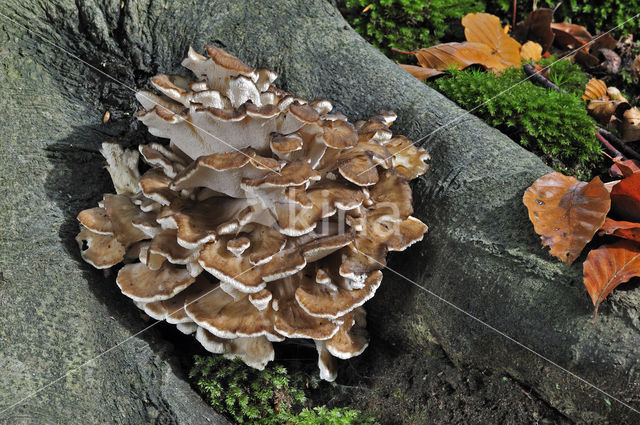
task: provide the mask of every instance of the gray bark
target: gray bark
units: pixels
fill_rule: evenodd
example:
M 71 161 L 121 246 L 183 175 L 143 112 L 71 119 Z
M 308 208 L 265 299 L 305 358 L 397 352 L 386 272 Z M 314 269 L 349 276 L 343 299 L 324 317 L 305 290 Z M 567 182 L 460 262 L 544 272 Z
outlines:
M 372 341 L 369 351 L 408 352 L 420 359 L 429 333 L 434 334 L 454 362 L 485 367 L 511 375 L 574 420 L 596 423 L 638 423 L 640 416 L 572 376 L 418 287 L 432 292 L 640 410 L 639 289 L 618 290 L 602 305 L 596 325 L 590 325 L 592 306 L 582 283 L 580 261 L 568 268 L 545 253 L 531 227 L 520 197 L 533 180 L 551 171 L 534 156 L 404 72 L 358 36 L 331 5 L 322 1 L 123 1 L 75 0 L 4 0 L 0 12 L 132 87 L 141 87 L 155 72 L 176 72 L 189 44 L 201 51 L 204 44 L 215 43 L 255 67 L 268 67 L 279 73 L 278 86 L 303 98 L 328 98 L 354 122 L 381 110 L 395 110 L 399 117 L 393 132 L 404 134 L 428 148 L 433 158 L 430 171 L 414 185 L 414 214 L 432 228 L 423 243 L 392 257 L 389 265 L 409 280 L 387 271 L 380 291 L 369 304 Z M 118 115 L 111 126 L 100 124 L 106 108 L 135 112 L 134 94 L 12 22 L 0 16 L 0 97 L 2 101 L 0 159 L 0 364 L 0 411 L 146 326 L 129 302 L 117 292 L 113 277 L 103 277 L 80 260 L 73 238 L 77 230 L 74 215 L 95 203 L 110 187 L 97 150 L 101 142 L 111 138 L 132 144 L 147 138 L 144 129 Z M 172 348 L 153 328 L 78 370 L 0 416 L 5 423 L 204 423 L 203 418 L 222 423 L 188 386 L 172 361 Z

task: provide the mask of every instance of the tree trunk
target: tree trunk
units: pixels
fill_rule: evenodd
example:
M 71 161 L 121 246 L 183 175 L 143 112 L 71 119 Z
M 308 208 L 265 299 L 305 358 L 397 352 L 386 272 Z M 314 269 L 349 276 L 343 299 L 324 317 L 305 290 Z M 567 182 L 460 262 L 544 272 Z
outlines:
M 393 110 L 399 115 L 393 133 L 406 135 L 432 153 L 431 170 L 413 186 L 415 215 L 431 227 L 423 243 L 390 258 L 389 266 L 407 278 L 388 270 L 378 294 L 369 302 L 371 345 L 360 361 L 375 361 L 377 352 L 410 353 L 419 362 L 429 333 L 434 334 L 454 362 L 485 367 L 511 375 L 576 421 L 622 423 L 640 421 L 640 415 L 559 368 L 565 368 L 640 410 L 640 289 L 618 290 L 601 306 L 597 322 L 591 326 L 592 305 L 582 283 L 580 260 L 568 268 L 548 255 L 534 233 L 521 200 L 524 191 L 534 180 L 550 171 L 540 160 L 409 75 L 360 38 L 329 3 L 322 1 L 199 1 L 4 0 L 0 6 L 0 21 L 0 84 L 2 141 L 0 145 L 0 344 L 0 412 L 74 367 L 78 369 L 0 416 L 7 423 L 206 423 L 223 423 L 186 384 L 171 358 L 172 347 L 152 329 L 80 368 L 86 361 L 149 325 L 117 290 L 113 276 L 104 277 L 80 260 L 75 242 L 77 212 L 95 205 L 102 193 L 111 191 L 106 171 L 95 174 L 103 160 L 97 151 L 101 142 L 111 139 L 132 145 L 152 137 L 132 118 L 136 109 L 133 92 L 27 31 L 23 25 L 134 89 L 148 85 L 148 78 L 158 72 L 184 72 L 179 66 L 189 44 L 201 52 L 204 44 L 215 43 L 254 67 L 269 67 L 280 75 L 276 85 L 302 98 L 329 98 L 352 122 L 382 110 Z M 111 124 L 101 124 L 106 109 L 111 110 Z M 527 346 L 528 350 L 508 339 L 504 334 Z M 456 309 L 427 290 L 456 305 Z

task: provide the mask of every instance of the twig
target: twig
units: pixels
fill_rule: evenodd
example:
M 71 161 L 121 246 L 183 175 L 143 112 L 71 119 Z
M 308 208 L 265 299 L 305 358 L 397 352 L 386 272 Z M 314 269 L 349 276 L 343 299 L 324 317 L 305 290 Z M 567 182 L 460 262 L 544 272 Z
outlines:
M 515 30 L 516 22 L 516 16 L 517 4 L 517 0 L 513 0 L 513 11 L 512 26 L 512 30 Z
M 535 68 L 531 64 L 527 63 L 523 65 L 523 69 L 526 74 L 531 77 L 532 81 L 546 88 L 549 88 L 558 91 L 562 93 L 567 93 L 566 91 L 555 84 L 548 79 L 543 75 L 535 70 Z
M 597 127 L 597 132 L 610 141 L 612 145 L 614 145 L 620 149 L 629 157 L 636 158 L 634 159 L 640 160 L 640 154 L 631 148 L 623 141 L 609 131 L 601 127 Z
M 620 152 L 606 139 L 598 132 L 594 135 L 606 149 L 610 152 L 616 157 L 626 158 L 623 156 L 621 152 Z

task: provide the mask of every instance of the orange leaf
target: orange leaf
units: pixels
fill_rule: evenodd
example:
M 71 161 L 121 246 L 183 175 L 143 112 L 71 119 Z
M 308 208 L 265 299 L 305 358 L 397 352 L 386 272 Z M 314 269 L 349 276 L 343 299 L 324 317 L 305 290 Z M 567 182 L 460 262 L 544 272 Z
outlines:
M 595 320 L 599 306 L 612 290 L 622 283 L 626 282 L 633 277 L 640 276 L 640 245 L 634 242 L 628 241 L 622 241 L 614 244 L 603 246 L 597 249 L 592 250 L 588 255 L 583 267 L 584 275 L 584 283 L 588 292 L 591 296 L 593 304 L 595 308 L 593 320 Z
M 581 182 L 572 177 L 565 176 L 557 172 L 553 172 L 540 178 L 524 192 L 523 201 L 529 212 L 529 217 L 537 234 L 541 235 L 542 245 L 550 247 L 550 253 L 569 265 L 574 261 L 604 222 L 610 207 L 609 193 L 599 178 L 595 178 L 589 183 Z
M 621 238 L 640 242 L 640 223 L 624 221 L 618 221 L 608 218 L 607 217 L 602 228 L 598 233 L 600 236 L 605 235 L 609 235 L 616 236 Z
M 498 17 L 484 13 L 471 13 L 462 18 L 462 24 L 465 28 L 465 37 L 470 42 L 482 43 L 490 47 L 492 56 L 502 63 L 502 68 L 491 67 L 495 70 L 499 71 L 508 67 L 520 66 L 520 43 L 505 33 L 501 25 Z
M 402 64 L 398 65 L 405 70 L 418 79 L 423 80 L 428 79 L 435 76 L 444 74 L 444 72 L 431 68 L 426 68 L 418 66 L 412 65 Z
M 521 59 L 527 60 L 538 61 L 542 58 L 542 46 L 534 41 L 529 41 L 522 45 L 520 52 Z
M 500 60 L 493 57 L 491 50 L 488 46 L 481 43 L 461 43 L 453 42 L 451 43 L 446 43 L 410 52 L 416 56 L 420 65 L 426 68 L 432 68 L 440 71 L 449 69 L 451 66 L 455 66 L 459 69 L 465 68 L 470 65 L 477 64 L 493 69 L 498 68 L 503 69 L 503 65 Z
M 635 173 L 630 176 L 625 178 L 613 187 L 611 193 L 612 211 L 617 217 L 631 221 L 640 222 L 640 173 Z

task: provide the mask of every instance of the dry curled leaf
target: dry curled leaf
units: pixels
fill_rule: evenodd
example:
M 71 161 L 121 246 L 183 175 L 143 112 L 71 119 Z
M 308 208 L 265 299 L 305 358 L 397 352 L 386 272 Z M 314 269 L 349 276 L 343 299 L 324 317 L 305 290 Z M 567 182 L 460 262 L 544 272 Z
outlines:
M 523 60 L 539 61 L 541 58 L 543 49 L 541 45 L 533 41 L 529 41 L 522 45 L 520 52 L 520 55 Z
M 574 49 L 584 45 L 590 41 L 593 37 L 584 27 L 579 25 L 564 22 L 562 23 L 552 23 L 550 26 L 555 35 L 555 42 L 561 47 L 567 49 Z M 588 46 L 584 49 L 588 51 Z
M 588 255 L 583 267 L 584 275 L 584 284 L 592 299 L 593 304 L 595 308 L 594 315 L 595 320 L 599 306 L 604 299 L 620 284 L 626 282 L 633 277 L 640 276 L 640 244 L 630 241 L 622 241 L 610 245 L 606 245 L 591 251 Z
M 542 47 L 543 51 L 548 51 L 553 41 L 555 36 L 550 26 L 553 18 L 553 9 L 541 8 L 531 12 L 525 19 L 517 24 L 514 29 L 514 35 L 519 41 L 523 42 L 528 40 L 539 43 Z
M 451 43 L 446 43 L 405 53 L 414 54 L 422 67 L 434 69 L 440 71 L 446 70 L 453 66 L 459 69 L 463 69 L 471 65 L 478 64 L 488 68 L 499 70 L 504 69 L 502 62 L 493 56 L 490 47 L 481 43 L 461 43 L 453 42 Z
M 620 131 L 622 135 L 622 139 L 626 142 L 631 142 L 640 140 L 640 110 L 636 107 L 634 107 L 625 111 L 624 111 L 620 127 Z
M 415 77 L 421 80 L 425 80 L 437 76 L 445 73 L 437 69 L 411 65 L 403 64 L 399 64 L 399 66 L 408 72 Z
M 607 95 L 607 86 L 603 81 L 598 79 L 593 78 L 588 81 L 586 85 L 585 91 L 582 97 L 583 100 L 587 100 L 600 99 Z
M 634 160 L 623 160 L 620 156 L 613 159 L 614 164 L 611 166 L 610 173 L 612 176 L 617 177 L 617 176 L 626 177 L 633 175 L 632 174 L 640 172 L 640 161 Z
M 588 183 L 579 181 L 572 177 L 565 176 L 557 172 L 553 172 L 540 178 L 524 192 L 523 201 L 529 212 L 529 217 L 534 226 L 536 233 L 540 235 L 543 245 L 550 247 L 550 253 L 569 265 L 574 261 L 604 222 L 610 207 L 610 199 L 608 191 L 598 177 Z
M 630 176 L 625 178 L 613 187 L 611 194 L 612 211 L 618 219 L 640 222 L 640 173 L 635 173 Z
M 608 33 L 602 33 L 595 36 L 590 48 L 591 52 L 596 52 L 601 49 L 604 48 L 612 50 L 616 50 L 618 42 Z
M 490 47 L 492 56 L 501 62 L 504 68 L 518 66 L 520 65 L 520 49 L 521 45 L 513 38 L 506 34 L 505 29 L 501 25 L 498 17 L 484 13 L 471 13 L 463 17 L 461 22 L 465 29 L 465 36 L 467 41 L 481 43 Z M 502 70 L 493 68 L 496 70 Z
M 602 228 L 598 233 L 600 236 L 605 235 L 610 235 L 619 237 L 623 239 L 634 240 L 632 241 L 640 242 L 640 223 L 625 221 L 619 221 L 611 219 L 607 217 Z

